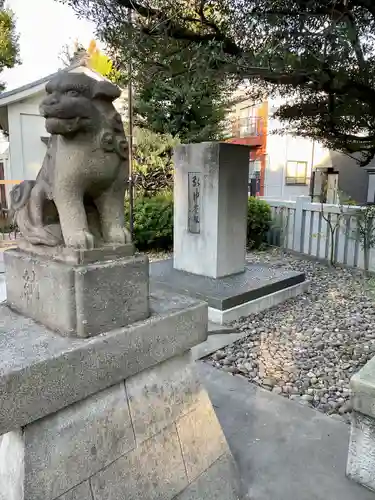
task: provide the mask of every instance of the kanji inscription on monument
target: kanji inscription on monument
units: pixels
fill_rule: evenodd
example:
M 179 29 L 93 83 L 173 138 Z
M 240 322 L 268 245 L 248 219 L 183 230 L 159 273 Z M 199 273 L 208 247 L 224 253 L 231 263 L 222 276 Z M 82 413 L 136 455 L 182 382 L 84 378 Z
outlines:
M 200 232 L 200 217 L 201 219 L 200 211 L 201 203 L 200 205 L 201 189 L 201 174 L 194 172 L 189 172 L 188 175 L 188 230 L 190 233 L 199 234 Z
M 35 271 L 33 270 L 32 269 L 30 273 L 28 270 L 25 270 L 23 274 L 24 285 L 23 286 L 23 295 L 29 303 L 34 297 L 37 300 L 39 300 L 39 287 L 38 283 L 36 279 Z

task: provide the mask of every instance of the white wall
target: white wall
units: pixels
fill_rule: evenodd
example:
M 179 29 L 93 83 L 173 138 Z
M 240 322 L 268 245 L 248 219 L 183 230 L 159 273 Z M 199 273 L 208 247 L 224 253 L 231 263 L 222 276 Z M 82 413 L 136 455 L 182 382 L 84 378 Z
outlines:
M 281 99 L 274 99 L 269 102 L 269 114 L 267 144 L 267 161 L 265 175 L 265 187 L 264 196 L 270 198 L 275 198 L 287 200 L 294 200 L 301 195 L 305 196 L 309 195 L 311 172 L 312 168 L 329 161 L 329 151 L 318 143 L 314 144 L 312 140 L 299 137 L 294 137 L 290 135 L 280 135 L 274 133 L 282 128 L 281 122 L 271 117 L 277 108 L 285 101 Z M 287 185 L 285 181 L 286 175 L 287 161 L 300 161 L 307 162 L 307 181 L 306 185 Z
M 44 92 L 8 106 L 9 133 L 10 151 L 10 166 L 8 180 L 14 180 L 35 179 L 40 168 L 46 151 L 46 146 L 41 139 L 42 136 L 48 136 L 44 124 L 44 119 L 39 113 L 39 103 L 45 94 Z

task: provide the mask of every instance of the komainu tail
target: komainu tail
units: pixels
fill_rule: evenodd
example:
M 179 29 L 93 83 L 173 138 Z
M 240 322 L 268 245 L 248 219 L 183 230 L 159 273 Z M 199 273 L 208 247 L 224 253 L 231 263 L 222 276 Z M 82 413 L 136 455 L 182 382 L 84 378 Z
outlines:
M 22 182 L 13 188 L 10 193 L 10 217 L 16 222 L 21 233 L 30 243 L 37 245 L 55 246 L 62 243 L 62 235 L 60 225 L 58 224 L 43 225 L 41 218 L 37 217 L 39 213 L 32 199 L 32 191 L 37 181 L 26 180 Z
M 13 218 L 17 211 L 18 211 L 26 205 L 30 197 L 31 191 L 34 186 L 36 181 L 26 180 L 15 186 L 10 192 L 10 216 Z

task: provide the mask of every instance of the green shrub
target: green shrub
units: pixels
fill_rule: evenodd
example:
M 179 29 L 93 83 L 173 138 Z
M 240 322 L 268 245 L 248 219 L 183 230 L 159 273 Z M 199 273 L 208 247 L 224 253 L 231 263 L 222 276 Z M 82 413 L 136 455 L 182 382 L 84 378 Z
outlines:
M 134 243 L 139 251 L 150 250 L 168 250 L 173 248 L 173 194 L 166 194 L 152 197 L 146 197 L 136 198 L 134 205 Z M 125 211 L 126 220 L 129 220 L 128 204 Z
M 269 230 L 271 222 L 271 208 L 265 201 L 251 196 L 248 201 L 247 231 L 247 244 L 249 249 L 259 249 L 266 241 L 267 234 Z
M 140 197 L 136 198 L 134 208 L 134 242 L 139 251 L 154 250 L 169 250 L 173 248 L 173 193 L 168 194 L 162 194 L 152 197 Z M 256 249 L 260 247 L 265 243 L 267 234 L 271 223 L 271 210 L 269 206 L 265 201 L 254 198 L 249 198 L 248 205 L 247 234 L 247 244 L 250 249 Z M 125 212 L 126 220 L 128 223 L 129 217 L 128 200 L 125 206 Z

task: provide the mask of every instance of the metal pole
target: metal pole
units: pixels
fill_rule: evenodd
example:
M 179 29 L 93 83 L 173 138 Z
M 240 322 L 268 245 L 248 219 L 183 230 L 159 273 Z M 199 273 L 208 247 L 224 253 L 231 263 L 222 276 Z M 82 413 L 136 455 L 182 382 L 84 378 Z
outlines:
M 133 101 L 132 78 L 132 59 L 130 56 L 128 64 L 128 73 L 129 77 L 128 86 L 128 111 L 129 133 L 128 141 L 129 149 L 129 177 L 128 181 L 129 193 L 129 229 L 133 240 L 134 234 L 134 200 L 133 177 Z M 129 36 L 130 46 L 132 42 L 132 9 L 128 7 L 128 20 L 130 27 Z
M 312 147 L 311 165 L 310 182 L 310 197 L 312 202 L 314 201 L 314 197 L 315 193 L 314 194 L 316 171 L 314 170 L 315 156 L 315 140 L 313 140 Z

